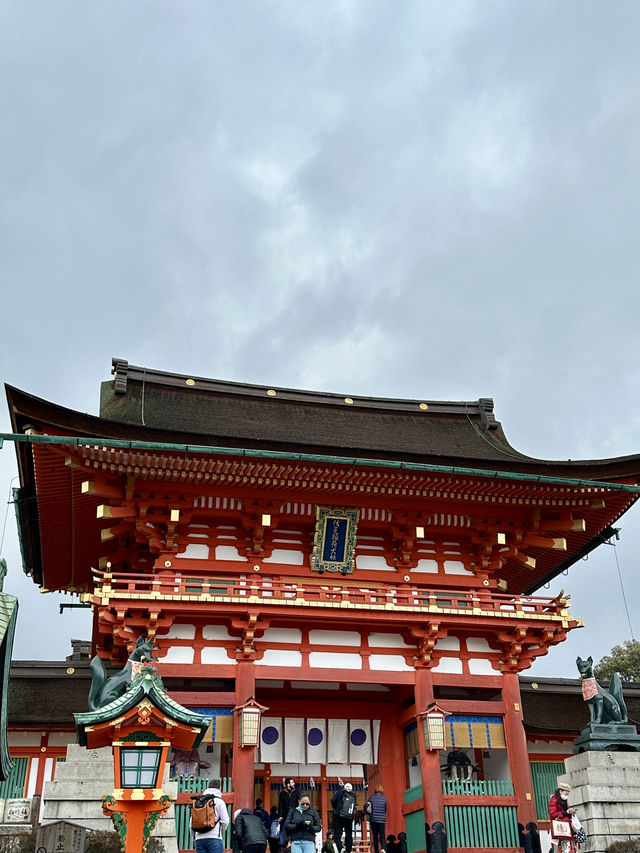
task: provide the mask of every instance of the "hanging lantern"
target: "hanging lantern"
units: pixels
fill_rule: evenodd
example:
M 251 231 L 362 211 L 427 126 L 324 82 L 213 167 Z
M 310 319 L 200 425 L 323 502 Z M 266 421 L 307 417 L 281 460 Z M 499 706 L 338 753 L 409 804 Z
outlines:
M 268 709 L 255 701 L 254 697 L 250 697 L 244 704 L 233 709 L 237 714 L 238 726 L 238 745 L 241 747 L 257 747 L 259 744 L 261 719 L 262 713 Z
M 434 702 L 420 715 L 423 723 L 426 750 L 442 750 L 446 748 L 445 737 L 445 718 L 448 713 L 442 709 Z

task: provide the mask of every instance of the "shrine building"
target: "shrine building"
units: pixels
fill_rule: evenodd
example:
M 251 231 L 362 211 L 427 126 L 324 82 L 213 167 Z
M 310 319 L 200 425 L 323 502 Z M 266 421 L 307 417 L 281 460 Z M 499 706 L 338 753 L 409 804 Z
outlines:
M 615 523 L 640 494 L 640 456 L 584 461 L 547 461 L 525 456 L 509 445 L 489 398 L 465 403 L 354 397 L 226 382 L 151 370 L 114 358 L 112 379 L 102 384 L 99 417 L 78 413 L 7 386 L 13 432 L 21 484 L 15 495 L 24 569 L 42 590 L 70 592 L 93 611 L 93 650 L 108 666 L 121 667 L 139 636 L 154 638 L 159 671 L 170 694 L 179 704 L 215 718 L 208 740 L 194 755 L 174 755 L 174 774 L 191 780 L 184 790 L 197 790 L 193 780 L 221 777 L 232 808 L 252 806 L 257 796 L 274 805 L 284 777 L 293 777 L 302 791 L 311 788 L 325 831 L 331 824 L 331 795 L 341 782 L 352 781 L 361 805 L 379 783 L 388 799 L 387 832 L 407 831 L 410 853 L 420 853 L 443 823 L 449 848 L 517 850 L 522 842 L 521 828 L 541 820 L 534 758 L 544 764 L 571 750 L 552 729 L 538 750 L 525 733 L 519 675 L 582 623 L 571 615 L 566 597 L 538 596 L 537 590 L 613 535 Z M 240 747 L 233 710 L 253 698 L 264 708 L 258 749 Z M 452 779 L 444 768 L 454 746 L 471 758 L 471 780 Z

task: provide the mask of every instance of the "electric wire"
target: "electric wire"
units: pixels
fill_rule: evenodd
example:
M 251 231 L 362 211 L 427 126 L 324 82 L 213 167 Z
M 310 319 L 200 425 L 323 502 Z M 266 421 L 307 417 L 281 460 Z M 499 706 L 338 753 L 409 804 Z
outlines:
M 630 616 L 621 570 L 617 553 L 617 547 L 614 542 L 610 542 L 614 549 L 615 558 L 616 562 L 618 575 L 620 584 L 623 601 L 631 635 L 631 639 L 635 640 L 634 632 Z
M 5 513 L 3 522 L 2 533 L 0 537 L 0 556 L 2 553 L 2 549 L 3 547 L 9 508 L 13 503 L 11 499 L 12 495 L 12 485 L 14 481 L 19 478 L 15 475 L 10 481 Z

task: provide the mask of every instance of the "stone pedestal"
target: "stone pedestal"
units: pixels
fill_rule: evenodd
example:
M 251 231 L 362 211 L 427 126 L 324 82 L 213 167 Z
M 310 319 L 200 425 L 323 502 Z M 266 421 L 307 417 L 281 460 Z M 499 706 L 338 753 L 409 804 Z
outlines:
M 67 750 L 67 760 L 56 765 L 56 779 L 45 784 L 43 799 L 44 803 L 43 824 L 61 820 L 70 821 L 80 824 L 88 829 L 114 831 L 112 819 L 102 813 L 102 797 L 114 791 L 114 768 L 112 750 L 108 748 L 90 750 L 71 743 Z M 167 815 L 159 820 L 153 835 L 163 843 L 166 853 L 177 853 L 174 810 L 172 805 Z M 169 781 L 169 769 L 167 765 L 163 782 L 163 791 L 174 799 L 177 795 L 177 783 Z
M 575 807 L 579 818 L 587 834 L 587 844 L 582 849 L 583 853 L 604 853 L 609 845 L 615 841 L 623 841 L 640 838 L 640 752 L 597 752 L 591 751 L 575 755 L 565 760 L 566 774 L 557 780 L 569 782 L 572 788 L 569 798 L 569 806 Z
M 599 724 L 591 723 L 582 729 L 579 737 L 574 740 L 574 753 L 605 750 L 614 751 L 624 750 L 633 751 L 640 751 L 640 737 L 637 732 L 635 725 L 616 723 Z

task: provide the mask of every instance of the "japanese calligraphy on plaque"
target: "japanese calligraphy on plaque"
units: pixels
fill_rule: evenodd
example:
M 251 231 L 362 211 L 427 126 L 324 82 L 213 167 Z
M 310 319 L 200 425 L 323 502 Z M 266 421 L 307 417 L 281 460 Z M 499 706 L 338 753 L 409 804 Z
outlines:
M 359 511 L 354 509 L 343 509 L 317 506 L 316 511 L 316 525 L 311 563 L 312 570 L 322 573 L 326 571 L 339 571 L 345 574 L 354 572 L 354 558 Z

